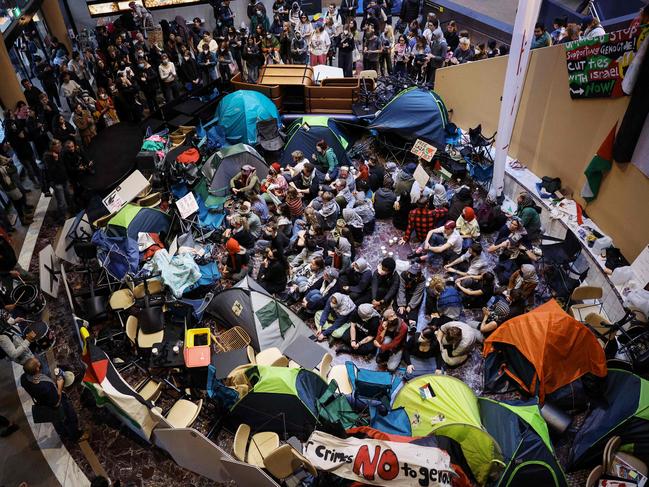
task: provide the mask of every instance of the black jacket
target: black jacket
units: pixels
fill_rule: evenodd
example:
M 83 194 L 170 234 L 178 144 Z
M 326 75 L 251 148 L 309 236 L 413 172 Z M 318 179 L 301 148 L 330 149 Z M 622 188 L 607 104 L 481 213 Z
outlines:
M 418 18 L 421 7 L 420 0 L 404 0 L 401 7 L 400 13 L 400 17 L 403 22 L 409 23 Z
M 372 300 L 377 300 L 385 302 L 383 303 L 388 303 L 394 299 L 398 291 L 400 282 L 399 275 L 395 270 L 391 275 L 382 276 L 376 271 L 375 271 L 372 276 L 371 288 L 372 292 Z

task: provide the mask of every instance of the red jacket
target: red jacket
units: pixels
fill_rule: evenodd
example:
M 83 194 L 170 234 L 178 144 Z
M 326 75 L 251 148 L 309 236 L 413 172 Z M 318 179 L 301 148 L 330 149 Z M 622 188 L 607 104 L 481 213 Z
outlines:
M 405 322 L 406 321 L 400 320 L 397 331 L 390 342 L 385 344 L 383 343 L 387 332 L 387 322 L 382 320 L 376 339 L 381 345 L 379 348 L 380 352 L 394 350 L 401 346 L 404 342 L 407 335 L 408 328 Z

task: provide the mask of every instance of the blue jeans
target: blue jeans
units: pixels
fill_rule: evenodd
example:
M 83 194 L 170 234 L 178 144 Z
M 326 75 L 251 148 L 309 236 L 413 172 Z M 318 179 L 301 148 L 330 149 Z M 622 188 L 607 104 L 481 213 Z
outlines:
M 71 194 L 68 183 L 62 184 L 53 184 L 54 195 L 57 205 L 59 216 L 64 219 L 69 208 L 73 208 L 74 206 Z
M 315 290 L 308 291 L 305 297 L 307 305 L 306 307 L 307 311 L 314 312 L 324 308 L 325 304 L 325 299 L 322 295 L 319 290 Z

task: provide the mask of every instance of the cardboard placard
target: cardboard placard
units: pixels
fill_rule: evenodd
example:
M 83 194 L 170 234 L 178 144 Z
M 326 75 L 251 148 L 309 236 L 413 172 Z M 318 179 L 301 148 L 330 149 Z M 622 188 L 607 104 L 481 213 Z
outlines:
M 429 175 L 420 163 L 418 165 L 413 174 L 414 179 L 418 183 L 421 188 L 425 187 L 430 179 Z
M 417 139 L 411 150 L 411 154 L 412 153 L 420 158 L 424 159 L 425 161 L 430 162 L 434 156 L 437 151 L 437 148 L 427 143 L 420 139 Z
M 199 208 L 193 193 L 191 191 L 175 202 L 179 211 L 181 218 L 185 219 L 197 211 Z

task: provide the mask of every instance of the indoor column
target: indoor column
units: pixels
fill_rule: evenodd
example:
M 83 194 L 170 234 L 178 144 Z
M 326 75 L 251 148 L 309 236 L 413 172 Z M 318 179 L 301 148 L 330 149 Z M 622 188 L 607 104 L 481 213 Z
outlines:
M 41 11 L 48 28 L 52 36 L 54 36 L 61 42 L 66 45 L 69 50 L 72 51 L 72 46 L 68 34 L 68 30 L 61 12 L 58 0 L 43 0 L 41 7 Z
M 0 33 L 0 73 L 4 74 L 0 83 L 0 101 L 4 109 L 12 108 L 13 109 L 18 101 L 25 100 L 23 93 L 14 68 L 11 62 L 7 48 L 6 48 L 3 36 Z

